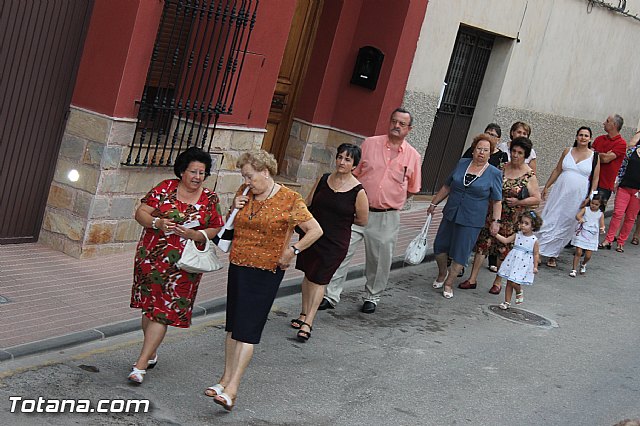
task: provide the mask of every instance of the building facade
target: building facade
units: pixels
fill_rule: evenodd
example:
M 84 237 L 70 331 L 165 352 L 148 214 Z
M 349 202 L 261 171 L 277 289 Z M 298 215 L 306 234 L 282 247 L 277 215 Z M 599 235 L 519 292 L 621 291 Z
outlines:
M 61 0 L 53 6 L 36 1 L 11 0 L 1 17 L 9 47 L 1 52 L 11 71 L 0 86 L 7 106 L 0 111 L 5 126 L 0 143 L 0 212 L 5 220 L 0 229 L 0 243 L 42 242 L 75 257 L 89 257 L 133 249 L 142 230 L 132 217 L 142 195 L 160 180 L 173 176 L 170 160 L 184 147 L 199 143 L 211 152 L 216 170 L 206 183 L 217 192 L 226 208 L 242 180 L 234 164 L 240 153 L 260 147 L 274 153 L 279 163 L 281 181 L 306 194 L 321 174 L 332 169 L 336 147 L 342 142 L 359 142 L 366 136 L 385 133 L 390 112 L 401 104 L 414 113 L 415 124 L 409 140 L 423 155 L 423 193 L 435 192 L 475 133 L 479 133 L 487 122 L 497 121 L 505 131 L 516 119 L 532 123 L 540 180 L 544 183 L 564 147 L 570 144 L 579 125 L 592 125 L 594 136 L 602 132 L 600 123 L 614 111 L 627 119 L 623 134 L 629 137 L 640 117 L 640 88 L 624 78 L 640 71 L 640 61 L 630 54 L 640 33 L 640 21 L 632 15 L 640 11 L 640 0 L 629 0 L 624 11 L 602 1 L 453 0 L 268 0 L 254 1 Z M 60 90 L 35 90 L 56 76 Z M 239 37 L 214 38 L 212 33 L 235 34 Z M 235 61 L 216 63 L 222 56 Z M 53 112 L 34 110 L 43 105 Z

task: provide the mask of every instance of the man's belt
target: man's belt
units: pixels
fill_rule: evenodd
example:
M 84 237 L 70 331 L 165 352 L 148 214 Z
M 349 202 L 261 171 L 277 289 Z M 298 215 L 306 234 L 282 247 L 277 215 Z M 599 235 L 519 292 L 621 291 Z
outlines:
M 383 212 L 394 211 L 398 209 L 393 208 L 381 209 L 370 207 L 369 206 L 369 211 L 372 212 Z

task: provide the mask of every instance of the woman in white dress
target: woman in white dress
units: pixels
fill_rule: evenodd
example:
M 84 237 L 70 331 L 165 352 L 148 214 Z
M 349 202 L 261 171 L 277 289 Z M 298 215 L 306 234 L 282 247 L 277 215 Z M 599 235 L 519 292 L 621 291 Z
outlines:
M 542 197 L 546 202 L 542 215 L 545 223 L 537 234 L 540 247 L 540 255 L 548 257 L 547 266 L 552 267 L 557 266 L 556 259 L 561 251 L 571 239 L 575 224 L 575 217 L 579 209 L 588 203 L 590 194 L 597 188 L 600 164 L 596 164 L 591 183 L 588 182 L 591 174 L 594 152 L 590 148 L 590 142 L 592 133 L 590 128 L 583 126 L 578 129 L 575 146 L 564 150 L 542 193 Z

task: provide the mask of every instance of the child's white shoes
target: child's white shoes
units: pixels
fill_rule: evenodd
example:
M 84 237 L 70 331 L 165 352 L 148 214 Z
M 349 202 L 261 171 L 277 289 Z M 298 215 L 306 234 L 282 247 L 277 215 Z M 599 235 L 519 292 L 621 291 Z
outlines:
M 575 270 L 571 270 L 571 272 L 569 274 L 570 277 L 574 277 L 574 279 L 577 275 L 577 271 Z

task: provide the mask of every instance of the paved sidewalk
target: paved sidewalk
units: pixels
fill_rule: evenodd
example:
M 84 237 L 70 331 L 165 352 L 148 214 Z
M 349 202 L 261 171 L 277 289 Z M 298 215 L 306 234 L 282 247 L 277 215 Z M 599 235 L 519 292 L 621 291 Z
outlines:
M 129 307 L 133 268 L 133 253 L 129 252 L 95 259 L 76 259 L 38 243 L 14 245 L 0 245 L 0 295 L 9 301 L 0 305 L 0 314 L 3 326 L 0 330 L 0 361 L 66 347 L 139 329 L 140 311 Z M 225 303 L 227 267 L 221 270 L 205 275 L 200 285 L 193 316 L 210 314 L 224 310 Z M 428 202 L 414 202 L 410 210 L 401 212 L 401 229 L 396 249 L 397 261 L 393 267 L 402 266 L 401 259 L 408 244 L 424 224 Z M 294 268 L 286 272 L 279 295 L 288 295 L 299 291 L 302 273 Z M 362 276 L 364 263 L 364 245 L 355 254 L 352 264 L 350 277 Z M 441 210 L 434 215 L 430 232 L 433 238 L 441 218 Z M 227 254 L 218 252 L 223 263 L 227 262 Z
M 23 356 L 55 350 L 136 330 L 140 327 L 140 310 L 129 308 L 133 269 L 133 253 L 129 252 L 95 259 L 76 259 L 37 243 L 15 245 L 0 245 L 0 296 L 7 299 L 8 303 L 0 303 L 0 316 L 3 326 L 0 330 L 0 362 Z M 205 275 L 201 281 L 194 311 L 194 317 L 220 312 L 225 309 L 226 281 L 227 268 Z M 429 201 L 414 201 L 410 209 L 401 212 L 401 226 L 395 253 L 394 269 L 403 267 L 403 258 L 407 245 L 417 234 L 423 225 Z M 302 274 L 299 270 L 289 269 L 279 290 L 279 297 L 299 292 Z M 364 244 L 353 257 L 349 279 L 364 276 Z M 440 206 L 434 214 L 429 232 L 429 241 L 432 242 L 442 217 Z M 227 262 L 227 254 L 218 252 L 223 265 Z M 424 261 L 434 260 L 431 252 Z M 613 208 L 613 197 L 609 204 L 609 209 Z

